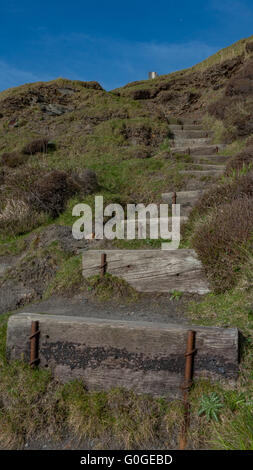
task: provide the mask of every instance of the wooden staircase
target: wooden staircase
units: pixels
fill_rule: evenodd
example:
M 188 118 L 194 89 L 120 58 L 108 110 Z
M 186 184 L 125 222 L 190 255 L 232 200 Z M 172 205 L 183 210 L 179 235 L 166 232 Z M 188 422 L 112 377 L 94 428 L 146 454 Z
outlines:
M 166 250 L 147 250 L 106 250 L 102 252 L 97 250 L 83 252 L 83 276 L 87 278 L 100 272 L 102 254 L 106 256 L 106 271 L 125 280 L 139 292 L 170 292 L 177 291 L 202 295 L 211 291 L 206 277 L 204 269 L 195 251 L 190 249 Z M 173 136 L 171 152 L 180 156 L 190 155 L 193 161 L 188 168 L 179 173 L 192 175 L 195 179 L 196 189 L 191 191 L 180 191 L 176 193 L 176 202 L 181 205 L 180 214 L 186 222 L 190 212 L 204 191 L 198 187 L 198 179 L 208 176 L 212 182 L 220 176 L 225 168 L 224 164 L 231 157 L 225 156 L 220 156 L 218 152 L 224 149 L 225 145 L 213 145 L 211 141 L 211 135 L 206 132 L 199 123 L 188 122 L 181 124 L 169 126 Z M 162 201 L 171 205 L 175 197 L 175 193 L 170 192 L 162 194 Z

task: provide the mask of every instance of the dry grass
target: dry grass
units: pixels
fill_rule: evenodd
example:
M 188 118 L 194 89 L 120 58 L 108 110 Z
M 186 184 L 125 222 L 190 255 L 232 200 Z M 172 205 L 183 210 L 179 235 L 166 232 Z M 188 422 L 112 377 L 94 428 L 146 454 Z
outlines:
M 36 181 L 27 198 L 29 203 L 32 208 L 38 211 L 45 212 L 54 218 L 64 211 L 68 199 L 76 193 L 78 189 L 72 178 L 70 178 L 68 174 L 64 172 L 55 170 L 55 171 L 49 173 Z
M 18 152 L 9 152 L 11 153 L 6 153 L 2 154 L 1 158 L 1 162 L 2 164 L 11 168 L 15 168 L 23 164 L 27 161 L 27 157 L 23 155 Z
M 48 217 L 44 214 L 31 209 L 25 201 L 12 199 L 7 199 L 6 204 L 4 208 L 0 213 L 0 232 L 6 236 L 15 236 L 24 234 L 31 231 L 38 226 L 44 224 L 48 221 Z
M 239 173 L 246 170 L 247 171 L 251 170 L 251 169 L 253 165 L 253 145 L 249 146 L 247 146 L 244 150 L 236 155 L 231 159 L 229 161 L 227 165 L 226 166 L 225 174 L 228 175 L 235 173 L 233 172 Z
M 253 36 L 250 37 L 239 41 L 226 48 L 222 49 L 199 64 L 198 64 L 192 68 L 192 70 L 199 71 L 203 71 L 207 68 L 216 64 L 220 64 L 226 60 L 230 60 L 235 58 L 245 53 L 247 44 L 251 42 L 253 40 Z
M 2 222 L 3 223 L 9 221 L 13 221 L 13 223 L 16 221 L 20 221 L 28 217 L 30 209 L 28 205 L 25 201 L 20 200 L 9 199 L 6 203 L 4 210 L 0 213 L 0 223 Z

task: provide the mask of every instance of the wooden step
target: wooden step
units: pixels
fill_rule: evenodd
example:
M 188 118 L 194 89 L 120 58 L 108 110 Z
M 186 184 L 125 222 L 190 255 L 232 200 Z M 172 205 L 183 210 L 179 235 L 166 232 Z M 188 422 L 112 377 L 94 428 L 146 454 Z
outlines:
M 177 203 L 182 205 L 185 204 L 191 203 L 193 205 L 200 198 L 203 193 L 203 190 L 196 190 L 194 191 L 180 191 L 176 192 Z M 167 192 L 169 193 L 164 193 L 162 194 L 162 198 L 163 202 L 165 202 L 171 204 L 174 193 L 175 192 Z
M 189 175 L 202 177 L 209 176 L 218 177 L 222 175 L 223 171 L 224 170 L 219 171 L 221 170 L 183 170 L 179 171 L 179 174 L 186 175 L 188 174 Z
M 173 148 L 180 148 L 185 147 L 188 149 L 192 147 L 199 147 L 211 144 L 211 139 L 209 138 L 183 138 L 179 137 L 181 138 L 175 138 L 175 139 L 171 141 L 173 146 Z
M 175 131 L 203 131 L 203 127 L 199 124 L 187 124 L 183 125 L 179 124 L 169 124 L 170 129 L 174 132 Z
M 203 128 L 201 124 L 183 124 L 185 125 L 177 124 L 170 124 L 169 126 L 172 131 L 179 131 L 181 130 L 190 131 L 194 130 L 203 131 Z
M 195 130 L 197 129 L 189 130 L 176 129 L 172 130 L 175 139 L 183 138 L 181 139 L 202 138 L 212 137 L 212 133 L 207 133 L 206 131 L 202 130 Z
M 219 163 L 223 164 L 227 162 L 231 157 L 232 156 L 227 156 L 216 154 L 214 155 L 191 155 L 192 160 L 193 158 L 194 163 L 204 163 L 208 162 L 213 163 Z
M 211 170 L 224 171 L 226 167 L 225 165 L 218 165 L 206 163 L 207 164 L 199 163 L 189 163 L 189 166 L 193 167 L 194 171 L 195 169 L 204 170 Z
M 195 293 L 201 295 L 208 293 L 210 291 L 203 267 L 194 250 L 182 249 L 169 251 L 161 250 L 90 250 L 83 253 L 83 275 L 85 279 L 100 273 L 101 259 L 101 254 L 106 253 L 107 272 L 113 275 L 123 279 L 139 292 L 173 292 L 176 290 L 182 292 Z
M 172 154 L 176 154 L 181 155 L 179 154 L 185 155 L 189 154 L 190 155 L 211 155 L 216 154 L 221 150 L 222 150 L 227 146 L 224 144 L 220 144 L 218 145 L 209 145 L 193 147 L 193 146 L 188 147 L 176 148 L 171 148 L 171 150 Z
M 200 190 L 195 190 L 197 191 L 182 191 L 176 192 L 176 200 L 177 204 L 180 204 L 180 212 L 181 216 L 186 217 L 188 216 L 193 207 L 201 197 L 204 191 Z M 172 192 L 168 192 L 170 193 L 163 193 L 162 196 L 162 201 L 166 203 L 171 205 L 172 203 L 174 193 Z
M 29 363 L 31 322 L 38 322 L 40 332 L 39 343 L 39 368 L 50 370 L 55 379 L 64 383 L 75 380 L 81 380 L 87 390 L 110 390 L 115 386 L 138 393 L 162 396 L 172 400 L 182 397 L 182 384 L 184 379 L 186 347 L 189 327 L 178 324 L 136 321 L 127 321 L 42 314 L 20 313 L 10 316 L 8 323 L 6 353 L 9 361 L 20 361 Z M 239 371 L 239 331 L 235 328 L 223 328 L 194 326 L 195 346 L 193 377 L 197 379 L 203 377 L 216 382 L 220 381 L 234 387 Z
M 180 124 L 183 123 L 183 125 L 192 125 L 196 126 L 197 125 L 201 125 L 202 127 L 202 121 L 200 119 L 193 117 L 189 118 L 191 117 L 179 117 L 178 119 L 180 122 Z

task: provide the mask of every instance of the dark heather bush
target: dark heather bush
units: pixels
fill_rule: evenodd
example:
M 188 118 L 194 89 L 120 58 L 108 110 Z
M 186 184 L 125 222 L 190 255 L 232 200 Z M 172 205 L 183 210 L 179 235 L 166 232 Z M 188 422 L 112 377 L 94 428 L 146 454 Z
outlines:
M 26 162 L 27 157 L 17 152 L 9 152 L 11 153 L 6 153 L 2 154 L 1 158 L 1 162 L 2 164 L 11 168 L 15 168 L 21 165 Z
M 234 170 L 239 172 L 242 168 L 251 166 L 253 163 L 253 143 L 251 146 L 247 146 L 243 151 L 231 158 L 227 164 L 225 172 L 226 176 L 227 175 L 231 174 Z
M 127 126 L 123 128 L 122 133 L 127 140 L 133 141 L 134 145 L 143 145 L 147 146 L 150 145 L 152 138 L 152 129 L 150 125 L 142 124 L 138 124 L 140 125 L 128 126 Z
M 216 209 L 211 216 L 197 226 L 193 238 L 193 245 L 206 269 L 207 275 L 216 292 L 223 292 L 231 288 L 235 285 L 239 278 L 242 266 L 247 262 L 247 257 L 242 249 L 249 244 L 253 234 L 253 198 L 244 198 L 232 201 L 230 204 L 225 204 Z
M 168 102 L 174 98 L 174 94 L 170 91 L 168 90 L 164 90 L 166 91 L 161 91 L 158 96 L 157 102 L 162 103 L 166 103 Z
M 141 100 L 150 99 L 151 95 L 150 90 L 144 89 L 140 89 L 138 90 L 134 90 L 130 92 L 130 97 L 134 100 Z
M 218 101 L 211 103 L 208 107 L 208 112 L 217 119 L 224 120 L 228 109 L 231 109 L 231 106 L 241 101 L 240 97 L 236 96 L 232 97 L 226 96 L 222 96 Z
M 247 53 L 252 54 L 253 52 L 253 42 L 248 42 L 246 45 L 246 51 Z
M 67 173 L 60 171 L 55 170 L 48 174 L 37 180 L 28 196 L 28 200 L 30 204 L 35 209 L 39 211 L 43 211 L 49 214 L 53 217 L 57 217 L 60 213 L 64 211 L 67 200 L 77 191 L 77 186 Z
M 253 78 L 253 58 L 249 58 L 244 64 L 242 68 L 240 68 L 240 69 L 236 76 L 242 78 L 248 78 L 252 80 Z M 251 44 L 253 47 L 253 42 Z M 253 53 L 253 50 L 252 51 Z
M 151 157 L 151 150 L 149 147 L 143 146 L 130 146 L 127 151 L 127 159 L 143 159 Z
M 212 103 L 208 106 L 208 112 L 217 119 L 223 120 L 226 130 L 224 134 L 224 138 L 226 141 L 230 141 L 239 137 L 247 136 L 253 133 L 253 59 L 249 58 L 239 69 L 233 77 L 228 82 L 225 88 L 224 93 L 216 102 Z
M 4 170 L 0 170 L 0 186 L 4 184 L 5 180 L 5 175 Z
M 223 184 L 214 184 L 206 191 L 204 193 L 194 208 L 190 215 L 190 219 L 194 219 L 196 216 L 201 216 L 206 214 L 209 210 L 222 205 L 245 197 L 253 197 L 253 174 L 251 173 L 245 174 L 247 175 L 238 176 L 234 179 Z
M 251 79 L 247 78 L 239 78 L 241 79 L 236 79 L 230 80 L 229 84 L 227 85 L 226 92 L 226 96 L 230 96 L 243 95 L 247 96 L 253 93 L 253 83 Z
M 30 155 L 38 153 L 47 153 L 48 149 L 49 140 L 46 138 L 42 138 L 40 139 L 34 140 L 29 143 L 26 145 L 24 147 L 22 151 L 25 154 Z
M 75 183 L 76 183 L 80 190 L 83 194 L 91 194 L 97 190 L 99 186 L 98 184 L 97 177 L 96 173 L 92 170 L 88 169 L 85 169 L 76 174 L 73 174 L 73 179 Z

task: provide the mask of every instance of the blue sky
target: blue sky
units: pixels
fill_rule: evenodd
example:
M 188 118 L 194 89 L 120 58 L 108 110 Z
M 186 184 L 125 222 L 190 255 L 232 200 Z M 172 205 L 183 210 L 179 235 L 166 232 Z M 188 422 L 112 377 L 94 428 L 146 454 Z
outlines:
M 253 0 L 151 0 L 128 0 L 124 2 L 117 0 L 96 1 L 76 0 L 50 0 L 0 0 L 0 90 L 30 82 L 42 80 L 49 80 L 60 77 L 83 80 L 97 80 L 108 90 L 125 84 L 131 81 L 145 79 L 149 70 L 154 70 L 163 74 L 191 66 L 219 50 L 242 38 L 253 35 Z

